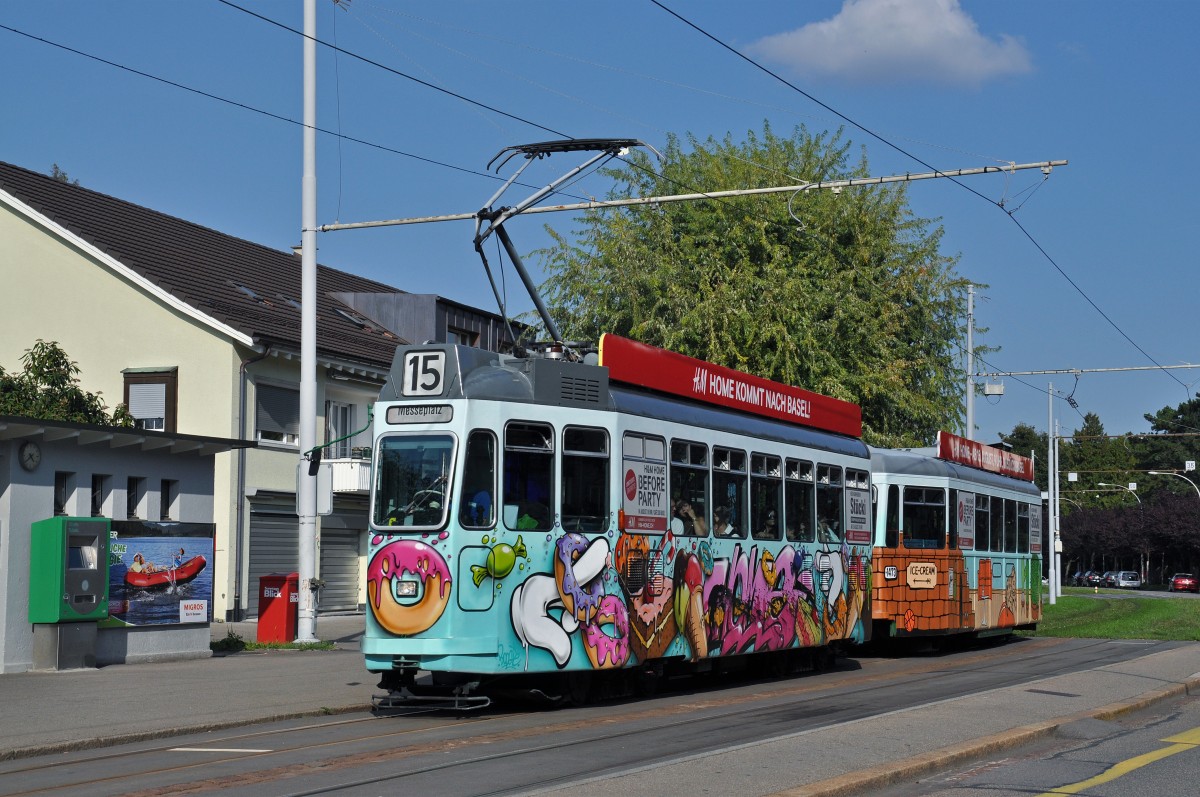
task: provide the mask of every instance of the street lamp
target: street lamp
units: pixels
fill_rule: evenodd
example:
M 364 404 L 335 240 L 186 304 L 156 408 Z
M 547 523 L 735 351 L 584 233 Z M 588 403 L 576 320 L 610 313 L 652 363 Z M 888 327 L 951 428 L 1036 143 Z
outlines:
M 1198 497 L 1200 497 L 1200 487 L 1195 482 L 1179 473 L 1172 472 L 1156 471 L 1152 470 L 1147 472 L 1151 475 L 1161 475 L 1174 476 L 1182 479 L 1186 481 L 1196 490 Z
M 1104 483 L 1097 483 L 1097 486 L 1102 487 L 1118 488 L 1131 493 L 1137 500 L 1140 506 L 1142 504 L 1141 500 L 1136 491 L 1136 483 L 1132 483 L 1128 486 L 1116 484 Z

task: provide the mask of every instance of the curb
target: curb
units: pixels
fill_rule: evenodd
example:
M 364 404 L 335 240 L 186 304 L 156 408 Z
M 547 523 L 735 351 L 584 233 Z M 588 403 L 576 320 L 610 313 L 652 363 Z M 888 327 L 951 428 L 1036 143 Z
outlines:
M 995 752 L 1014 748 L 1051 735 L 1060 727 L 1084 719 L 1110 720 L 1142 709 L 1171 698 L 1200 693 L 1200 673 L 1185 681 L 1145 693 L 1137 697 L 1076 714 L 1020 727 L 914 756 L 902 761 L 895 761 L 772 794 L 767 797 L 846 797 L 923 776 L 952 765 Z

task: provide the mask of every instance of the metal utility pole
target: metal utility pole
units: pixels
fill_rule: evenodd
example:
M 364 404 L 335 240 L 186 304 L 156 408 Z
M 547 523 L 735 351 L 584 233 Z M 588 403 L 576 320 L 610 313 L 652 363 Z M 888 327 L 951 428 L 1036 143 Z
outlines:
M 967 284 L 967 327 L 966 350 L 966 386 L 965 403 L 966 425 L 964 437 L 969 440 L 974 440 L 975 417 L 975 387 L 973 347 L 973 328 L 974 284 Z
M 303 157 L 302 202 L 301 371 L 299 405 L 299 451 L 309 453 L 316 445 L 316 267 L 317 238 L 316 145 L 316 0 L 304 0 L 303 80 Z M 316 571 L 317 534 L 316 529 L 317 496 L 315 475 L 311 475 L 302 458 L 297 467 L 298 561 L 298 591 L 297 642 L 315 642 L 316 593 L 313 587 Z
M 1050 548 L 1049 555 L 1048 579 L 1050 604 L 1055 605 L 1061 588 L 1057 577 L 1058 569 L 1059 511 L 1058 452 L 1053 400 L 1054 396 L 1052 383 L 1048 383 L 1048 453 L 1047 457 L 1048 475 L 1047 479 L 1049 524 L 1048 544 Z

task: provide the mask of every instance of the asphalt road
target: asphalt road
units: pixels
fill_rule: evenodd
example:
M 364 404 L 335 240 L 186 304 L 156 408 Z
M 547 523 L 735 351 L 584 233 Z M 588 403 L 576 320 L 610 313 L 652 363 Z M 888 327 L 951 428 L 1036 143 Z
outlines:
M 409 794 L 474 795 L 617 793 L 622 795 L 709 794 L 768 795 L 826 779 L 882 755 L 897 756 L 933 737 L 960 741 L 989 733 L 990 714 L 1036 717 L 1041 712 L 1070 711 L 1073 696 L 1068 691 L 1020 687 L 1108 666 L 1116 678 L 1144 657 L 1177 649 L 1177 643 L 1134 643 L 1099 640 L 1016 639 L 950 654 L 897 658 L 855 658 L 831 672 L 774 680 L 717 679 L 677 682 L 653 699 L 563 709 L 495 708 L 464 716 L 415 711 L 384 718 L 361 714 L 301 719 L 0 763 L 0 793 L 16 795 L 155 795 L 216 793 L 227 795 Z M 920 720 L 919 709 L 937 708 L 937 721 Z
M 1091 797 L 1128 797 L 1132 795 L 1192 795 L 1200 791 L 1200 697 L 1194 695 L 1170 700 L 1114 720 L 1086 719 L 1064 726 L 1053 736 L 999 755 L 980 758 L 922 777 L 915 782 L 862 793 L 861 797 L 1030 797 L 1034 795 L 1082 794 Z

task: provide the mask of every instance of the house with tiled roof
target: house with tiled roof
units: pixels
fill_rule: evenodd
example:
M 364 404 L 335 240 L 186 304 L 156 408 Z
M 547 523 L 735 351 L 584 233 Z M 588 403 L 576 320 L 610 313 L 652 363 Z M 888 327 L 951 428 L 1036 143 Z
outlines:
M 296 478 L 298 464 L 301 258 L 296 252 L 280 251 L 0 161 L 0 366 L 19 371 L 21 355 L 39 339 L 56 341 L 79 367 L 83 389 L 100 394 L 111 407 L 124 402 L 143 429 L 257 443 L 214 454 L 214 618 L 232 620 L 257 614 L 260 576 L 297 570 Z M 325 453 L 333 468 L 334 512 L 319 519 L 319 612 L 360 610 L 365 600 L 361 559 L 366 550 L 369 453 L 368 411 L 390 367 L 396 344 L 411 341 L 452 341 L 500 351 L 511 345 L 503 317 L 437 296 L 409 294 L 388 285 L 325 266 L 317 266 L 318 437 L 321 442 L 347 437 Z M 87 515 L 92 505 L 87 474 L 78 474 L 66 513 Z M 110 507 L 119 521 L 134 484 L 115 483 Z M 62 508 L 46 506 L 47 517 Z

